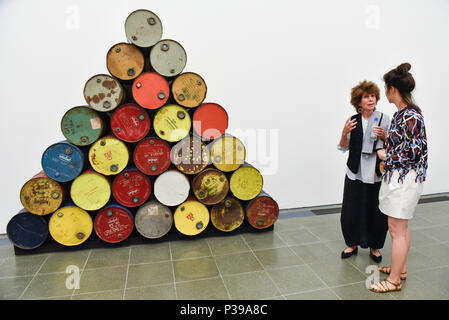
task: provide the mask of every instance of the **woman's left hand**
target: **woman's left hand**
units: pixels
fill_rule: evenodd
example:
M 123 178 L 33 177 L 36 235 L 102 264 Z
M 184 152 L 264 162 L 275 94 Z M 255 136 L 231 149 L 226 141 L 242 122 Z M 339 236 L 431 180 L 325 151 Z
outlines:
M 384 141 L 386 140 L 387 136 L 385 131 L 382 127 L 378 126 L 373 126 L 373 133 L 377 136 Z

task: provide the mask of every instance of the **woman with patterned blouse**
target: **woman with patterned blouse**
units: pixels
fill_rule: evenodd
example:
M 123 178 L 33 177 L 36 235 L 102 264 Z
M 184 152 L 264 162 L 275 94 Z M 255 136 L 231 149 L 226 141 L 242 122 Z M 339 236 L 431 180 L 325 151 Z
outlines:
M 420 108 L 416 106 L 412 99 L 411 94 L 415 86 L 415 81 L 409 71 L 412 66 L 408 63 L 404 63 L 384 75 L 386 96 L 389 102 L 395 104 L 398 110 L 393 116 L 386 142 L 387 147 L 378 151 L 378 156 L 384 160 L 383 179 L 379 193 L 379 208 L 388 218 L 389 231 L 392 239 L 391 260 L 391 267 L 383 266 L 377 270 L 390 275 L 387 279 L 371 286 L 371 290 L 378 292 L 400 291 L 402 287 L 401 280 L 407 279 L 406 262 L 410 244 L 410 233 L 408 227 L 408 220 L 411 219 L 421 194 L 426 176 L 427 164 L 427 142 L 424 122 Z

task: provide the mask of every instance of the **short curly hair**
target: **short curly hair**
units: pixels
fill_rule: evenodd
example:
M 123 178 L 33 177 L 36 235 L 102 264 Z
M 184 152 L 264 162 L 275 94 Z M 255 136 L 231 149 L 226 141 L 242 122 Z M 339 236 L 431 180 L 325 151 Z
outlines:
M 376 96 L 376 104 L 380 99 L 380 90 L 374 82 L 365 80 L 361 82 L 356 86 L 351 89 L 351 98 L 350 102 L 358 113 L 359 113 L 360 103 L 362 99 L 364 93 L 373 94 Z

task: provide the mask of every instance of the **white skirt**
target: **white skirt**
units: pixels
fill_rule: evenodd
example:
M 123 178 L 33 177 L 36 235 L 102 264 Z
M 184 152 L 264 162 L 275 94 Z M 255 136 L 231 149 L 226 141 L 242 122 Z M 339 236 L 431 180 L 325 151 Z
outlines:
M 379 193 L 379 208 L 385 215 L 400 219 L 412 219 L 414 212 L 423 190 L 423 183 L 415 182 L 417 174 L 415 170 L 410 170 L 406 175 L 403 182 L 404 183 L 398 182 L 399 174 L 398 170 L 395 169 L 391 177 L 390 183 L 386 183 L 383 179 L 382 181 Z

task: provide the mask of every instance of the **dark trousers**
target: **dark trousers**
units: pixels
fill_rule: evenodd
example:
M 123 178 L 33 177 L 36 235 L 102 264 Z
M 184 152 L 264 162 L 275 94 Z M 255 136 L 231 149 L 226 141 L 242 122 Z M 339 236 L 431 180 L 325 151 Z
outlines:
M 363 248 L 368 248 L 378 249 L 383 248 L 388 228 L 388 217 L 379 210 L 378 203 L 379 203 L 378 196 L 381 182 L 370 184 L 364 183 L 358 180 L 353 181 L 346 176 L 345 181 L 341 217 L 341 226 L 343 235 L 347 246 L 360 246 Z

